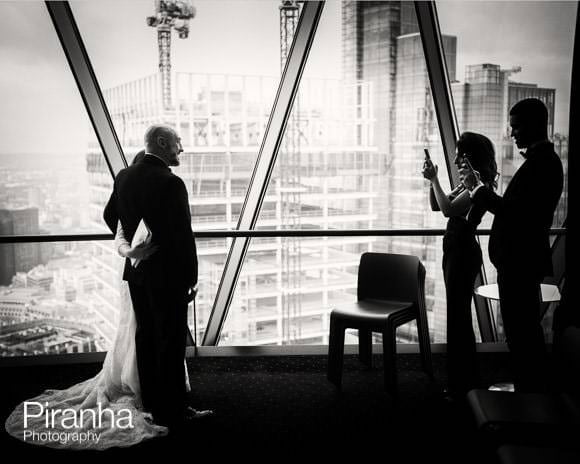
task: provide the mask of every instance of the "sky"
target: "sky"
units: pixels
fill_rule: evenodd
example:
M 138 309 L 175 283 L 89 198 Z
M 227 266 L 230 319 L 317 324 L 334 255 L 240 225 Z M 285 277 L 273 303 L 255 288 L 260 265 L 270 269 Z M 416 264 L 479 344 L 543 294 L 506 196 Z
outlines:
M 79 94 L 43 2 L 0 0 L 0 96 L 2 120 L 0 131 L 0 153 L 84 153 L 91 128 Z M 461 2 L 445 0 L 437 4 L 442 33 L 458 36 L 458 76 L 461 81 L 465 65 L 486 62 L 499 64 L 503 67 L 522 66 L 522 73 L 512 75 L 512 79 L 557 88 L 556 130 L 567 132 L 567 124 L 572 48 L 576 4 L 572 2 Z M 197 15 L 191 22 L 189 39 L 182 40 L 172 35 L 172 62 L 174 71 L 275 75 L 279 74 L 279 0 L 193 0 Z M 154 11 L 154 0 L 72 0 L 71 6 L 102 89 L 155 73 L 158 65 L 157 37 L 155 29 L 147 26 L 144 19 Z M 339 78 L 341 73 L 341 49 L 340 0 L 331 0 L 326 4 L 304 76 Z

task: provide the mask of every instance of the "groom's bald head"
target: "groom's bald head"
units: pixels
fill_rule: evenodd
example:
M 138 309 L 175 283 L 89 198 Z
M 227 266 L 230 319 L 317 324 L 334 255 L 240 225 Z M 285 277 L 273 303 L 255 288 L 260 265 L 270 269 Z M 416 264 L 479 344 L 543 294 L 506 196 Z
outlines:
M 145 145 L 147 152 L 152 153 L 158 154 L 157 151 L 162 151 L 168 141 L 172 138 L 178 137 L 174 130 L 170 126 L 161 124 L 156 124 L 151 126 L 146 130 L 144 139 Z
M 183 150 L 181 144 L 181 140 L 176 131 L 170 126 L 162 124 L 156 124 L 149 127 L 146 132 L 144 138 L 146 150 L 148 152 L 159 156 L 166 160 L 167 164 L 171 166 L 179 166 L 179 161 L 178 156 Z

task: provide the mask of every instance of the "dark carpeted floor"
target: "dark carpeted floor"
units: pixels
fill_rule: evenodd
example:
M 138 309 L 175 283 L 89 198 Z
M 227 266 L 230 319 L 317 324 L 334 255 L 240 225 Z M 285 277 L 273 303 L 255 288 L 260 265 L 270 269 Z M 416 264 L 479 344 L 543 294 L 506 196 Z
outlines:
M 403 460 L 390 462 L 449 462 L 482 463 L 487 462 L 475 440 L 470 416 L 465 405 L 450 405 L 442 399 L 441 388 L 444 383 L 444 354 L 434 354 L 435 381 L 421 371 L 419 355 L 403 354 L 398 356 L 399 394 L 396 399 L 383 390 L 382 358 L 375 355 L 375 367 L 369 371 L 352 356 L 346 356 L 342 388 L 340 392 L 326 380 L 326 356 L 208 357 L 187 359 L 192 386 L 191 403 L 194 407 L 215 409 L 215 416 L 197 421 L 182 433 L 148 442 L 130 449 L 113 449 L 103 453 L 63 452 L 22 443 L 10 437 L 2 430 L 1 453 L 14 452 L 17 457 L 47 459 L 73 456 L 126 459 L 157 453 L 183 454 L 192 458 L 213 449 L 216 453 L 262 460 L 278 460 L 292 455 L 305 457 L 314 452 L 329 454 L 365 452 L 388 460 L 389 456 L 400 456 Z M 100 366 L 95 364 L 0 368 L 2 383 L 0 416 L 2 423 L 15 405 L 47 388 L 65 388 L 98 372 Z M 482 375 L 487 385 L 510 378 L 505 353 L 480 353 Z

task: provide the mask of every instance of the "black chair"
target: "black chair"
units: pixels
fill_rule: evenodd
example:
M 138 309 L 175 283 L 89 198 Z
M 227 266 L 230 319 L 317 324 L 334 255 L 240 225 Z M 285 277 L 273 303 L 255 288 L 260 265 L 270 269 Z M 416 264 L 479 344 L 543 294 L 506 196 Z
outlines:
M 359 359 L 363 363 L 371 367 L 372 355 L 372 332 L 382 333 L 383 338 L 383 348 L 385 389 L 392 393 L 397 393 L 396 364 L 396 328 L 413 320 L 417 321 L 418 335 L 423 369 L 432 377 L 432 362 L 424 293 L 425 277 L 425 268 L 417 257 L 405 255 L 377 253 L 364 253 L 361 257 L 358 274 L 357 295 L 357 302 L 340 306 L 332 310 L 330 321 L 328 379 L 340 388 L 342 377 L 345 330 L 349 328 L 359 329 Z

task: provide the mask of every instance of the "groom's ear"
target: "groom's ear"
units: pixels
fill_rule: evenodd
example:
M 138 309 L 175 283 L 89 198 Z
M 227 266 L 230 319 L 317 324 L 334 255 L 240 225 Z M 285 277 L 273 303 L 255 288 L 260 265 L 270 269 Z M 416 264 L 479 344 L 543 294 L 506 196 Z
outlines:
M 161 135 L 160 134 L 157 138 L 157 145 L 162 148 L 165 148 L 167 145 L 167 141 L 165 136 Z

